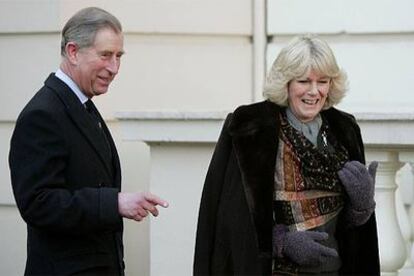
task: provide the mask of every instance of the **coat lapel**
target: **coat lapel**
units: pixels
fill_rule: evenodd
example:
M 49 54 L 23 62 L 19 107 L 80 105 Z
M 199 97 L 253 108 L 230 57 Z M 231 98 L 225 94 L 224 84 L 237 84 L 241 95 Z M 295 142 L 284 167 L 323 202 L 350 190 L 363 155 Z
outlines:
M 241 170 L 242 180 L 251 217 L 256 230 L 258 245 L 261 252 L 267 254 L 271 254 L 272 250 L 273 198 L 274 174 L 278 141 L 278 131 L 280 124 L 278 117 L 281 108 L 272 103 L 267 101 L 255 104 L 238 108 L 234 113 L 232 121 L 230 125 L 230 133 L 233 138 L 233 144 L 238 163 Z
M 351 160 L 357 160 L 365 164 L 364 150 L 363 143 L 360 132 L 359 128 L 354 117 L 354 116 L 339 110 L 335 108 L 331 108 L 321 112 L 322 116 L 328 121 L 328 124 L 335 136 L 338 140 L 348 151 Z
M 103 123 L 103 129 L 105 133 L 106 134 L 111 148 L 112 154 L 112 165 L 114 174 L 113 176 L 114 182 L 116 187 L 120 187 L 121 183 L 121 173 L 120 162 L 115 143 L 106 124 L 103 119 L 102 117 L 101 119 Z
M 58 96 L 64 104 L 66 108 L 67 112 L 75 124 L 88 141 L 91 146 L 96 152 L 100 158 L 106 169 L 109 175 L 112 176 L 112 164 L 105 153 L 106 149 L 105 142 L 102 135 L 99 131 L 98 127 L 89 117 L 85 109 L 79 100 L 76 96 L 66 84 L 52 74 L 51 74 L 45 82 L 45 85 L 51 88 L 55 91 Z

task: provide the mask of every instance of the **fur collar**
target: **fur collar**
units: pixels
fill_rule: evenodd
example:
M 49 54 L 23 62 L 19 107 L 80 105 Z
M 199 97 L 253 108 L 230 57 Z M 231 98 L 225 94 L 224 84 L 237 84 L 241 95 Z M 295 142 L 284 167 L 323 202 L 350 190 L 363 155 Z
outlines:
M 274 171 L 278 144 L 278 131 L 280 123 L 278 119 L 278 115 L 280 111 L 280 107 L 272 103 L 267 101 L 245 106 L 242 106 L 235 110 L 229 126 L 229 131 L 232 136 L 233 145 L 236 157 L 240 168 L 242 180 L 251 217 L 256 230 L 259 249 L 262 253 L 271 256 L 272 250 L 272 215 Z
M 229 126 L 229 131 L 232 136 L 241 136 L 252 135 L 261 129 L 266 128 L 272 127 L 276 127 L 280 124 L 276 115 L 280 113 L 281 107 L 268 101 L 261 102 L 248 105 L 240 106 L 234 111 L 232 119 Z

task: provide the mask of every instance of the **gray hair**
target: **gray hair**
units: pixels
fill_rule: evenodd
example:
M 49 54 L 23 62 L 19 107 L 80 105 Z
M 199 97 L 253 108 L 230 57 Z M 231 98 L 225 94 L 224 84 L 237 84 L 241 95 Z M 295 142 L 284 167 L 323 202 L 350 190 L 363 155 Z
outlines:
M 62 31 L 61 48 L 61 56 L 66 56 L 65 48 L 68 42 L 75 42 L 79 48 L 84 48 L 89 47 L 93 44 L 95 37 L 96 33 L 100 30 L 104 28 L 109 28 L 113 29 L 117 33 L 122 33 L 122 27 L 120 21 L 114 16 L 108 12 L 102 9 L 95 7 L 89 7 L 83 9 L 79 11 L 70 18 L 65 25 Z
M 313 70 L 317 73 L 326 76 L 330 78 L 330 90 L 323 109 L 327 109 L 339 103 L 345 95 L 348 88 L 348 83 L 346 73 L 338 67 L 335 57 L 331 49 L 325 41 L 313 35 L 309 35 L 298 36 L 292 39 L 287 46 L 282 49 L 274 62 L 265 82 L 264 87 L 263 94 L 265 98 L 284 107 L 288 105 L 288 85 L 291 80 L 301 77 L 306 74 L 309 70 Z

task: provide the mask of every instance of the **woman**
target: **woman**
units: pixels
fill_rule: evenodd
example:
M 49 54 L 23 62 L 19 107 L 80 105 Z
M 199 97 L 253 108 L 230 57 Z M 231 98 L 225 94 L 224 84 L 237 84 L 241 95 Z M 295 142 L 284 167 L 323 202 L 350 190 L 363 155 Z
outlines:
M 194 264 L 194 275 L 296 275 L 303 274 L 326 275 L 379 275 L 379 258 L 375 216 L 374 185 L 377 162 L 373 162 L 367 171 L 365 166 L 364 151 L 360 130 L 353 116 L 333 108 L 344 97 L 347 82 L 345 73 L 339 69 L 332 51 L 324 41 L 314 36 L 301 36 L 293 39 L 280 53 L 274 63 L 267 79 L 264 91 L 267 101 L 239 107 L 227 117 L 207 173 L 200 206 Z

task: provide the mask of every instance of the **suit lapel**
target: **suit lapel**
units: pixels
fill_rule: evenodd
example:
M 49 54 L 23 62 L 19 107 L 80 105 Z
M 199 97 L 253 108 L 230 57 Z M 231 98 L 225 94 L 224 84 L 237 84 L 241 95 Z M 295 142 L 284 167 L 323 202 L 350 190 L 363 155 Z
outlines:
M 112 154 L 111 162 L 111 168 L 113 168 L 113 180 L 115 184 L 113 184 L 117 187 L 120 187 L 121 181 L 121 173 L 119 157 L 116 148 L 116 146 L 108 128 L 105 122 L 94 104 L 93 107 L 100 120 L 102 123 L 102 129 L 107 138 Z M 102 136 L 100 132 L 101 130 L 97 128 L 99 132 L 100 136 Z M 105 148 L 106 150 L 106 145 L 102 144 Z M 96 123 L 95 126 L 96 128 Z
M 109 175 L 112 176 L 112 162 L 108 158 L 105 153 L 106 149 L 105 142 L 102 135 L 99 131 L 98 126 L 91 120 L 84 107 L 76 96 L 66 84 L 52 74 L 51 74 L 45 82 L 45 85 L 51 88 L 58 96 L 64 104 L 66 108 L 68 114 L 78 128 L 88 141 L 92 148 L 95 150 L 106 169 Z
M 120 162 L 115 143 L 106 124 L 103 119 L 102 117 L 101 120 L 103 123 L 103 129 L 108 139 L 109 144 L 110 144 L 112 155 L 112 166 L 114 174 L 113 176 L 114 182 L 116 187 L 120 187 L 121 181 L 121 173 Z M 101 118 L 100 114 L 99 115 Z
M 278 119 L 278 115 L 280 111 L 279 107 L 269 102 L 262 102 L 257 104 L 252 105 L 239 109 L 234 112 L 233 119 L 230 126 L 230 132 L 233 137 L 233 144 L 235 152 L 241 171 L 243 185 L 245 192 L 248 205 L 256 230 L 259 249 L 263 252 L 271 253 L 272 249 L 273 199 L 274 174 L 278 141 L 278 131 L 280 123 Z

